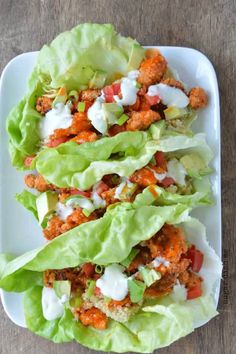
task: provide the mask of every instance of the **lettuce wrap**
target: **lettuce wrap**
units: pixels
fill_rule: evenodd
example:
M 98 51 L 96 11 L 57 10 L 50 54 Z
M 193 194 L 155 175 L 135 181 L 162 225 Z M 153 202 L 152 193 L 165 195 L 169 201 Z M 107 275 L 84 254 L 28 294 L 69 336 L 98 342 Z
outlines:
M 156 349 L 166 346 L 193 331 L 194 328 L 208 321 L 217 314 L 215 302 L 213 296 L 215 282 L 220 280 L 221 270 L 221 263 L 218 257 L 206 241 L 205 228 L 199 221 L 188 216 L 187 208 L 180 205 L 165 207 L 157 207 L 149 206 L 136 209 L 128 204 L 120 206 L 115 206 L 100 220 L 87 224 L 86 228 L 82 225 L 39 249 L 22 256 L 5 264 L 1 277 L 0 286 L 9 291 L 22 291 L 27 289 L 24 300 L 24 309 L 27 326 L 30 330 L 39 335 L 52 340 L 57 343 L 75 340 L 84 345 L 96 350 L 123 352 L 131 351 L 138 352 L 151 352 Z M 103 331 L 96 330 L 90 327 L 85 327 L 79 322 L 75 322 L 70 311 L 66 307 L 62 317 L 56 320 L 48 321 L 43 317 L 41 301 L 42 287 L 39 283 L 40 275 L 42 283 L 42 271 L 48 269 L 58 269 L 66 267 L 72 267 L 92 259 L 94 263 L 103 265 L 120 262 L 127 257 L 133 247 L 142 241 L 147 240 L 161 228 L 165 222 L 177 224 L 185 230 L 187 241 L 196 245 L 198 249 L 204 253 L 204 264 L 199 274 L 204 279 L 203 288 L 203 295 L 199 298 L 189 301 L 183 301 L 170 295 L 154 300 L 147 301 L 138 312 L 127 322 L 122 324 L 113 320 L 109 320 L 108 328 Z M 117 250 L 112 250 L 115 243 Z M 85 232 L 89 227 L 90 233 Z M 95 228 L 97 233 L 92 232 Z M 150 222 L 145 222 L 144 218 Z
M 212 153 L 205 141 L 204 135 L 198 134 L 191 138 L 183 135 L 165 135 L 160 139 L 155 141 L 150 138 L 150 133 L 142 132 L 124 132 L 112 138 L 105 138 L 94 143 L 79 145 L 72 143 L 64 144 L 54 149 L 47 149 L 39 153 L 38 157 L 34 160 L 33 165 L 51 184 L 45 184 L 46 192 L 35 195 L 28 191 L 24 191 L 15 197 L 18 201 L 35 215 L 45 230 L 47 239 L 50 240 L 57 235 L 47 230 L 50 226 L 50 217 L 59 216 L 60 220 L 61 208 L 69 215 L 79 207 L 85 216 L 89 217 L 91 213 L 96 212 L 90 216 L 96 218 L 101 216 L 109 205 L 121 202 L 134 202 L 134 205 L 172 205 L 180 203 L 192 208 L 201 205 L 208 205 L 213 203 L 210 181 L 204 176 L 212 171 L 208 166 Z M 153 162 L 153 154 L 158 150 L 167 151 L 166 155 L 170 158 L 169 162 L 174 166 L 169 175 L 164 170 L 164 175 L 155 172 Z M 146 172 L 156 175 L 168 180 L 169 176 L 176 178 L 176 182 L 171 179 L 173 184 L 168 187 L 155 179 L 148 183 L 149 187 L 145 188 L 141 180 L 143 164 Z M 87 190 L 83 195 L 70 195 L 70 188 L 66 193 L 58 187 L 76 187 L 81 190 L 71 189 L 73 193 L 83 194 L 82 189 Z M 52 206 L 41 213 L 43 199 L 45 204 L 49 202 Z M 66 174 L 66 171 L 71 170 L 78 171 L 79 168 L 85 171 Z M 105 191 L 98 195 L 101 186 L 105 186 Z M 112 186 L 103 182 L 104 175 L 107 182 L 112 181 Z M 91 220 L 83 216 L 84 222 Z M 178 180 L 182 181 L 184 185 L 179 185 Z M 36 176 L 29 175 L 30 180 Z M 66 223 L 67 217 L 62 220 Z M 43 158 L 45 153 L 48 158 Z M 65 232 L 64 227 L 61 233 Z M 150 159 L 150 163 L 146 165 Z
M 7 119 L 7 130 L 9 137 L 9 151 L 11 156 L 12 164 L 19 169 L 25 169 L 24 160 L 27 156 L 32 156 L 40 150 L 39 122 L 42 116 L 36 111 L 35 106 L 37 98 L 45 93 L 62 86 L 68 90 L 79 89 L 84 89 L 91 85 L 96 79 L 96 87 L 99 87 L 98 76 L 103 76 L 102 84 L 108 84 L 113 81 L 117 75 L 124 76 L 130 71 L 138 68 L 140 63 L 144 56 L 144 49 L 134 40 L 128 37 L 123 37 L 115 32 L 114 27 L 109 24 L 81 24 L 71 30 L 61 34 L 49 45 L 44 45 L 39 53 L 36 64 L 28 83 L 28 92 L 18 105 L 12 109 Z

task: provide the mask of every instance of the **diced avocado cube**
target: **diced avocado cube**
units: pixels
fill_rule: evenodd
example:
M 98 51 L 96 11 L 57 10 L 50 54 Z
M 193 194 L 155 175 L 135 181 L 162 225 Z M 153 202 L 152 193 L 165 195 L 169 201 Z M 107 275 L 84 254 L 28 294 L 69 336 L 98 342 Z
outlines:
M 164 110 L 164 112 L 166 120 L 176 119 L 181 117 L 187 114 L 188 113 L 187 109 L 175 107 L 176 106 L 171 106 Z
M 158 121 L 160 122 L 155 123 L 150 126 L 149 131 L 151 134 L 153 139 L 158 140 L 162 135 L 166 127 L 166 122 L 163 120 Z
M 55 211 L 57 202 L 58 202 L 58 196 L 55 192 L 49 191 L 48 191 L 39 195 L 36 200 L 36 204 L 39 222 L 43 227 L 46 219 L 51 213 Z
M 123 111 L 123 107 L 115 103 L 103 103 L 102 106 L 105 117 L 109 124 L 112 125 L 117 123 L 117 119 L 122 115 Z
M 128 287 L 130 295 L 131 300 L 133 303 L 137 303 L 141 301 L 143 298 L 146 287 L 146 285 L 142 282 L 134 279 L 130 279 L 129 277 L 128 282 Z
M 128 64 L 129 70 L 133 70 L 139 67 L 140 64 L 145 55 L 145 51 L 144 48 L 143 48 L 137 44 L 133 44 L 131 52 L 129 59 L 129 63 Z
M 202 176 L 200 175 L 204 175 L 210 173 L 212 170 L 208 167 L 205 164 L 205 163 L 199 155 L 192 153 L 193 154 L 188 154 L 181 157 L 180 160 L 180 161 L 190 176 L 198 178 Z
M 69 298 L 71 291 L 71 282 L 67 280 L 62 280 L 64 281 L 54 281 L 53 286 L 54 289 L 57 296 L 57 297 L 61 298 L 64 295 L 68 296 L 68 298 Z

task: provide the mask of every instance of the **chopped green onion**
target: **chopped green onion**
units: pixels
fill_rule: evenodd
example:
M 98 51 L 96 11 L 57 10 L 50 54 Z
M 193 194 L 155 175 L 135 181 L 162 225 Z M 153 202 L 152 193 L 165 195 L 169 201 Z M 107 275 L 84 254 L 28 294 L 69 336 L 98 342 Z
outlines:
M 129 280 L 128 278 L 128 287 L 130 294 L 130 298 L 133 303 L 137 303 L 141 301 L 143 298 L 144 293 L 146 288 L 146 286 L 144 283 L 134 279 L 130 278 Z
M 124 114 L 122 114 L 120 118 L 117 120 L 117 124 L 121 126 L 122 125 L 129 119 L 128 115 Z
M 127 258 L 121 262 L 119 263 L 122 265 L 126 267 L 128 267 L 136 256 L 140 251 L 140 250 L 133 248 Z
M 79 95 L 77 91 L 75 90 L 73 90 L 69 92 L 68 96 L 70 97 L 74 97 L 76 101 L 79 99 Z
M 79 102 L 77 108 L 79 113 L 80 112 L 84 112 L 85 110 L 85 102 Z
M 96 286 L 96 282 L 93 280 L 89 280 L 86 282 L 87 288 L 85 294 L 88 299 L 89 299 L 93 296 L 95 287 Z
M 136 88 L 140 89 L 142 86 L 140 83 L 136 82 L 135 87 L 136 85 Z
M 139 271 L 145 283 L 148 287 L 152 285 L 154 283 L 161 278 L 161 274 L 154 269 L 150 269 L 142 266 L 143 267 L 139 267 Z
M 101 274 L 103 272 L 104 268 L 104 267 L 100 265 L 96 265 L 95 270 L 96 273 Z

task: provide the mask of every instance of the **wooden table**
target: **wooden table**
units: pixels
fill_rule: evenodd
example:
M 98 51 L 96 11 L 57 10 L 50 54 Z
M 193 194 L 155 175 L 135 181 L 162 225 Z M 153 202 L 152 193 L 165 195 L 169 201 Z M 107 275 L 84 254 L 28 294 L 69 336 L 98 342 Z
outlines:
M 223 244 L 224 272 L 219 309 L 220 315 L 214 319 L 207 325 L 175 343 L 168 348 L 160 350 L 159 353 L 214 354 L 236 354 L 236 259 L 235 255 L 236 205 L 236 54 L 236 4 L 235 0 L 226 1 L 222 0 L 162 0 L 86 0 L 63 1 L 55 0 L 8 0 L 0 0 L 0 72 L 11 58 L 21 53 L 34 50 L 39 50 L 43 44 L 50 41 L 59 33 L 79 23 L 88 22 L 113 23 L 121 34 L 135 37 L 142 45 L 172 45 L 192 47 L 201 51 L 207 55 L 214 64 L 219 80 L 221 103 L 222 135 L 222 172 L 223 224 L 224 239 Z M 10 321 L 1 306 L 0 311 L 0 352 L 4 354 L 44 354 L 87 353 L 92 352 L 75 343 L 56 345 L 37 336 L 24 329 L 17 327 Z

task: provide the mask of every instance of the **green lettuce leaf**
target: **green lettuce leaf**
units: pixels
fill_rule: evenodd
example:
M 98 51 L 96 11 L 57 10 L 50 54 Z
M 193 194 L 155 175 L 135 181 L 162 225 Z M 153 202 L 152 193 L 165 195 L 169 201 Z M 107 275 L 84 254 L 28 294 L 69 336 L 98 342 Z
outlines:
M 213 205 L 213 200 L 211 186 L 210 181 L 206 178 L 201 180 L 196 180 L 193 182 L 194 192 L 188 195 L 181 195 L 176 193 L 172 193 L 159 186 L 154 185 L 150 187 L 145 188 L 143 192 L 137 195 L 134 201 L 134 206 L 137 207 L 144 205 L 171 205 L 180 203 L 186 205 L 191 208 L 202 205 Z
M 63 32 L 55 38 L 50 45 L 44 45 L 39 54 L 36 68 L 41 82 L 47 81 L 51 87 L 57 88 L 63 85 L 69 90 L 87 87 L 96 72 L 105 72 L 106 76 L 106 84 L 114 81 L 118 74 L 125 76 L 131 70 L 138 68 L 144 56 L 144 49 L 134 40 L 129 37 L 123 37 L 116 32 L 111 24 L 88 24 L 84 23 L 75 27 L 70 31 Z
M 128 71 L 137 69 L 144 55 L 144 49 L 139 45 L 137 41 L 127 37 L 123 37 L 115 32 L 114 27 L 109 24 L 82 24 L 69 31 L 65 32 L 56 37 L 50 45 L 46 45 L 40 50 L 35 67 L 30 77 L 28 84 L 28 91 L 26 95 L 10 113 L 7 119 L 7 130 L 9 137 L 9 148 L 12 164 L 19 169 L 27 169 L 24 165 L 24 159 L 28 156 L 36 154 L 40 148 L 40 141 L 38 125 L 41 116 L 35 109 L 35 104 L 38 97 L 53 88 L 57 88 L 64 86 L 68 91 L 73 89 L 77 90 L 87 88 L 101 72 L 105 78 L 105 84 L 109 83 L 118 77 L 126 75 Z
M 147 165 L 156 151 L 170 152 L 176 156 L 180 156 L 185 153 L 198 153 L 207 166 L 212 157 L 212 152 L 205 140 L 205 134 L 197 134 L 192 137 L 181 135 L 165 135 L 158 140 L 152 140 L 151 134 L 146 132 L 125 132 L 119 134 L 112 138 L 104 138 L 93 143 L 87 143 L 80 145 L 70 141 L 55 148 L 46 148 L 42 150 L 34 161 L 32 166 L 50 182 L 60 187 L 72 187 L 84 190 L 88 189 L 101 180 L 104 175 L 115 173 L 119 175 L 128 177 L 135 171 Z
M 33 214 L 38 221 L 38 214 L 36 204 L 37 195 L 35 195 L 32 193 L 26 190 L 23 191 L 15 196 L 16 200 L 20 203 L 28 210 L 33 213 Z
M 36 111 L 35 106 L 37 97 L 43 93 L 42 86 L 38 81 L 21 101 L 12 109 L 7 118 L 6 125 L 7 132 L 9 137 L 9 151 L 11 159 L 13 165 L 20 169 L 27 169 L 24 165 L 24 159 L 28 156 L 34 155 L 39 149 L 40 145 L 40 141 L 38 125 L 41 118 L 42 118 L 41 114 Z

